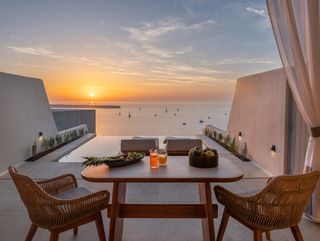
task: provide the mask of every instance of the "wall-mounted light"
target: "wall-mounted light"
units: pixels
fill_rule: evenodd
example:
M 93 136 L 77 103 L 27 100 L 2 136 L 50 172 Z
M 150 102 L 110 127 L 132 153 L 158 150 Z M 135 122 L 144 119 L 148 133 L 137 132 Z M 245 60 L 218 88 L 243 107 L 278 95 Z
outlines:
M 274 154 L 276 151 L 276 145 L 273 144 L 271 147 L 271 152 Z
M 239 139 L 242 139 L 242 133 L 241 130 L 238 134 Z
M 41 131 L 39 131 L 39 134 L 38 141 L 41 142 L 43 141 L 43 132 Z

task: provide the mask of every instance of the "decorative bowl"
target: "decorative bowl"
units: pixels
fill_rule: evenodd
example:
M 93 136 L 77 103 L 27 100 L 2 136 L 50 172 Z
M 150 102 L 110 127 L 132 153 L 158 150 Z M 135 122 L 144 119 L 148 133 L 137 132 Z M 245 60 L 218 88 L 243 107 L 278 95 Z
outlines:
M 207 148 L 205 150 L 201 150 L 198 148 L 192 148 L 189 152 L 189 165 L 199 168 L 208 168 L 217 167 L 219 158 L 217 151 L 215 149 L 211 149 Z M 207 153 L 208 151 L 208 155 Z

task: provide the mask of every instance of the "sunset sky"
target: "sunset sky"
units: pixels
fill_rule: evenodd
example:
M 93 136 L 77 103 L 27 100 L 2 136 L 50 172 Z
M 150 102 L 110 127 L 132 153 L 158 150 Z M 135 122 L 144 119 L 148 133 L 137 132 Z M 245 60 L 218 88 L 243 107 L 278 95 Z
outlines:
M 0 10 L 0 71 L 36 77 L 43 79 L 51 102 L 75 101 L 90 102 L 128 101 L 189 100 L 231 100 L 237 77 L 281 67 L 264 0 L 114 0 L 57 0 L 53 1 L 29 0 L 2 0 Z

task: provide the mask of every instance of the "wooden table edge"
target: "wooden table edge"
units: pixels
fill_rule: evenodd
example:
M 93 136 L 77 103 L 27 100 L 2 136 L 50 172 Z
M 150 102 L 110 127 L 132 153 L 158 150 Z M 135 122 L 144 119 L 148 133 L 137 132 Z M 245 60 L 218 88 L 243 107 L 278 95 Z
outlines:
M 203 183 L 207 182 L 212 183 L 222 183 L 235 182 L 240 180 L 243 178 L 244 174 L 242 174 L 238 176 L 227 178 L 191 178 L 193 177 L 187 178 L 139 178 L 135 177 L 129 178 L 131 177 L 125 178 L 112 177 L 108 178 L 94 178 L 85 176 L 82 170 L 81 175 L 81 177 L 85 180 L 90 182 L 103 183 L 108 183 L 121 182 L 126 183 L 130 182 L 135 183 Z

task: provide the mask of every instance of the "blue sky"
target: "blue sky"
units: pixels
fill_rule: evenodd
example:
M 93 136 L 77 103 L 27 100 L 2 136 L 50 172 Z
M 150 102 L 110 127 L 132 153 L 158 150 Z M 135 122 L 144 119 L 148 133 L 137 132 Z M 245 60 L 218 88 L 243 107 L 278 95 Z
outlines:
M 0 71 L 36 76 L 44 80 L 51 101 L 82 100 L 79 96 L 68 94 L 73 85 L 85 96 L 88 91 L 100 92 L 99 101 L 122 100 L 160 100 L 161 95 L 148 96 L 148 92 L 153 87 L 168 91 L 166 95 L 167 100 L 189 100 L 188 93 L 193 94 L 195 100 L 226 100 L 231 98 L 237 77 L 281 67 L 280 61 L 264 0 L 194 0 L 176 1 L 162 0 L 154 1 L 150 0 L 102 1 L 94 0 L 44 1 L 38 0 L 18 1 L 10 0 L 1 2 L 0 15 Z M 127 88 L 126 95 L 118 98 L 112 97 L 112 92 L 119 92 L 117 85 Z M 138 94 L 130 96 L 132 91 Z M 102 94 L 109 92 L 107 97 Z

